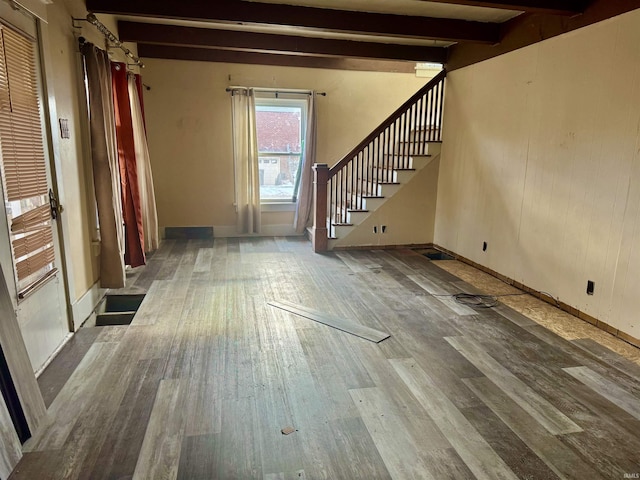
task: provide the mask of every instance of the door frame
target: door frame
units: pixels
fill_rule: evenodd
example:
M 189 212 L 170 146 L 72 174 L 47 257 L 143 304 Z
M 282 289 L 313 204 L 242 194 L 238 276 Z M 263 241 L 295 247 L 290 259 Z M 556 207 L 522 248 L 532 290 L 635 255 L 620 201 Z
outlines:
M 38 82 L 38 94 L 40 98 L 40 109 L 44 151 L 46 158 L 49 185 L 62 205 L 64 201 L 64 191 L 60 174 L 62 170 L 59 139 L 54 133 L 57 113 L 52 78 L 53 67 L 46 16 L 37 15 L 18 4 L 18 9 L 14 10 L 4 2 L 0 2 L 0 21 L 9 27 L 24 32 L 34 39 L 34 48 L 37 54 L 35 65 Z M 71 294 L 73 285 L 72 270 L 66 253 L 69 247 L 66 232 L 70 231 L 66 215 L 60 214 L 51 226 L 55 230 L 56 265 L 58 272 L 38 288 L 53 288 L 50 284 L 54 282 L 63 282 L 56 287 L 59 291 L 58 297 L 60 304 L 61 314 L 66 318 L 56 317 L 65 322 L 67 334 L 58 347 L 53 351 L 43 365 L 33 365 L 37 370 L 36 375 L 42 371 L 60 348 L 68 341 L 75 329 L 72 316 Z M 11 301 L 14 307 L 14 311 L 19 312 L 22 301 L 18 299 L 14 273 L 14 262 L 9 237 L 7 237 L 8 247 L 0 252 L 4 272 L 5 280 L 9 288 Z M 9 231 L 9 226 L 5 215 L 2 226 Z

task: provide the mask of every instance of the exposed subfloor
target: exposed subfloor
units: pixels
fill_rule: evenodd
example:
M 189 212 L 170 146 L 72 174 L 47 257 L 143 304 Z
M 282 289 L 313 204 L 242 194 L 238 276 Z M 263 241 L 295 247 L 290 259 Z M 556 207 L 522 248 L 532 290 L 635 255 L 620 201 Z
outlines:
M 447 295 L 475 288 L 411 250 L 359 251 L 315 255 L 306 240 L 262 238 L 180 242 L 168 241 L 130 280 L 130 289 L 149 291 L 131 326 L 88 328 L 55 360 L 39 380 L 49 407 L 47 421 L 25 446 L 26 453 L 11 479 L 174 479 L 383 479 L 426 478 L 610 479 L 640 472 L 640 366 L 590 339 L 562 337 L 503 304 L 493 309 L 475 309 L 458 304 Z M 280 300 L 339 316 L 392 335 L 379 345 L 266 304 Z M 294 430 L 287 436 L 281 431 L 288 426 Z

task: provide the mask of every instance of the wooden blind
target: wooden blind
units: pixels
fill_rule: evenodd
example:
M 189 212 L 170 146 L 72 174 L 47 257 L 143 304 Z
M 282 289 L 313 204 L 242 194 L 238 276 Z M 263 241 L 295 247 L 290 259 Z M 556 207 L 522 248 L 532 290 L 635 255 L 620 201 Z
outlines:
M 36 282 L 53 268 L 55 256 L 53 248 L 53 234 L 50 211 L 46 196 L 48 191 L 47 172 L 42 129 L 34 41 L 15 31 L 0 24 L 0 149 L 5 199 L 10 205 L 8 212 L 11 223 L 11 232 L 15 269 L 19 289 L 23 289 Z

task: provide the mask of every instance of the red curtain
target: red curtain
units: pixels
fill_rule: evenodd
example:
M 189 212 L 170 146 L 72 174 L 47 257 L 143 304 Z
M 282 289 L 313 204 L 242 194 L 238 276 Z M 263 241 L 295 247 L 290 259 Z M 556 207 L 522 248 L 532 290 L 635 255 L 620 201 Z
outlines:
M 116 131 L 122 194 L 122 200 L 125 229 L 125 264 L 135 267 L 145 264 L 144 243 L 144 237 L 136 162 L 133 129 L 128 90 L 127 72 L 125 63 L 111 63 Z

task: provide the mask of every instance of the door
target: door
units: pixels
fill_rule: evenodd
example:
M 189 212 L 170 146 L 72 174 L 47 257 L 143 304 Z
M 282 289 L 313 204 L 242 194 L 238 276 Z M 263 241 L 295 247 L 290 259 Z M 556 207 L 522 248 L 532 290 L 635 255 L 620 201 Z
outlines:
M 21 331 L 34 371 L 38 371 L 63 342 L 69 333 L 67 306 L 64 282 L 62 276 L 56 217 L 60 214 L 51 185 L 50 163 L 46 141 L 39 67 L 36 20 L 20 11 L 12 11 L 5 2 L 0 2 L 0 122 L 0 172 L 5 214 L 0 224 L 0 258 L 13 299 Z

